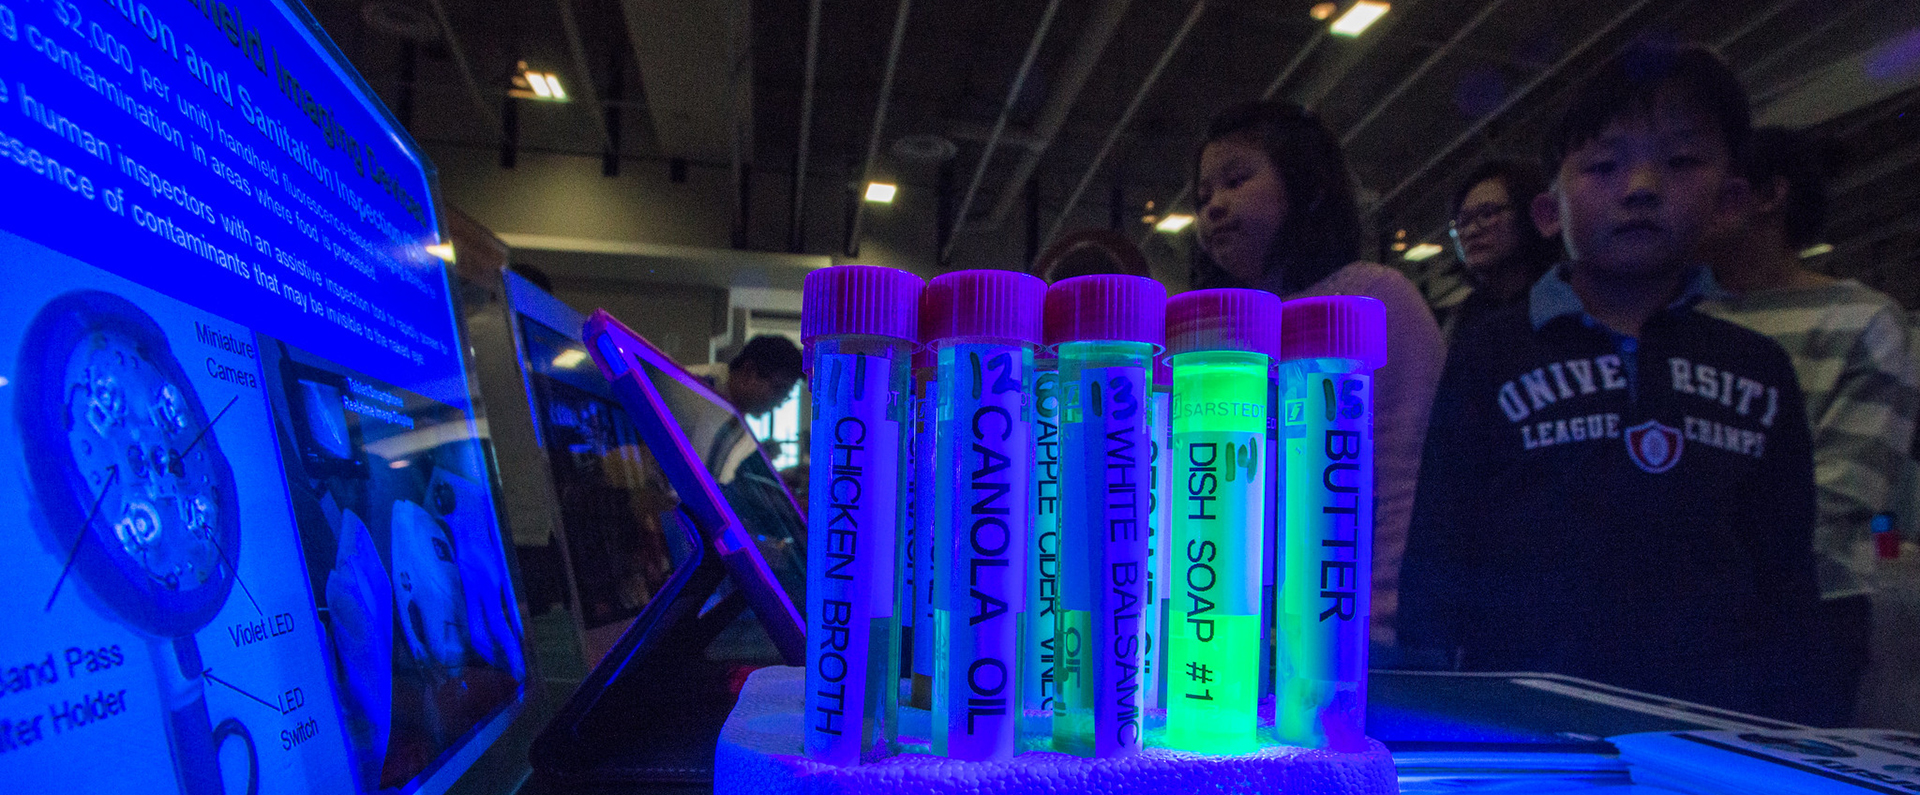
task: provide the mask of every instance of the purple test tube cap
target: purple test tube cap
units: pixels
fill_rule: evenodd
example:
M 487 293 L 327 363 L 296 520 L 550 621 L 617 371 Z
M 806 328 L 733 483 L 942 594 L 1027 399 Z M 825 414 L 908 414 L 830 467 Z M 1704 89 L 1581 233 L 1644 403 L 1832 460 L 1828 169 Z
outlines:
M 1282 306 L 1281 361 L 1314 358 L 1339 358 L 1359 361 L 1371 369 L 1379 369 L 1388 361 L 1386 312 L 1382 302 L 1371 297 L 1352 295 L 1302 297 L 1284 302 Z
M 924 307 L 928 312 L 926 322 L 917 329 L 923 343 L 952 338 L 981 337 L 1000 338 L 1039 344 L 1042 338 L 1042 306 L 1047 284 L 1038 278 L 1021 272 L 983 269 L 954 272 L 935 277 L 928 287 L 938 295 Z
M 1259 290 L 1236 288 L 1220 288 L 1185 292 L 1168 299 L 1166 306 L 1167 355 L 1171 356 L 1189 352 L 1217 350 L 1254 352 L 1276 357 L 1280 354 L 1281 300 L 1274 294 Z
M 1165 345 L 1166 289 L 1154 279 L 1136 276 L 1101 274 L 1075 277 L 1056 282 L 1047 290 L 1044 307 L 1044 335 L 1047 346 L 1083 341 L 1121 341 L 1147 343 L 1161 348 Z
M 891 268 L 861 265 L 840 265 L 815 270 L 805 275 L 803 283 L 802 339 L 808 342 L 819 336 L 853 334 L 880 336 L 912 341 L 918 338 L 918 309 L 925 282 L 918 275 Z
M 816 337 L 843 334 L 861 334 L 888 337 L 911 341 L 917 340 L 918 308 L 925 282 L 921 277 L 905 271 L 886 267 L 848 264 L 823 268 L 807 273 L 803 280 L 802 332 L 803 372 L 811 376 Z

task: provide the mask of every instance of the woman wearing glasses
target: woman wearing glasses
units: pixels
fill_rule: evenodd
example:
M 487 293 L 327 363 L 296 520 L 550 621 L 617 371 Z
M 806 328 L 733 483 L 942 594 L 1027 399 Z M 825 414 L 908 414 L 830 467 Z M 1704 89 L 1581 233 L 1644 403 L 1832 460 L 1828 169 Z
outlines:
M 1440 318 L 1442 332 L 1450 341 L 1457 330 L 1494 311 L 1521 302 L 1534 282 L 1563 256 L 1559 239 L 1542 235 L 1528 215 L 1531 199 L 1548 188 L 1538 170 L 1520 161 L 1496 160 L 1476 168 L 1453 194 L 1451 235 L 1473 292 Z

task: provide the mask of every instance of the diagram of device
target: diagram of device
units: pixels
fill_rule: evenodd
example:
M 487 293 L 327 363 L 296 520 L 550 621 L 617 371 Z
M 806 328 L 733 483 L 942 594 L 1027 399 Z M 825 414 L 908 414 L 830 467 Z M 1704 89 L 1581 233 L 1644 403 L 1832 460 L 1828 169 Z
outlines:
M 259 758 L 251 732 L 234 717 L 212 724 L 206 698 L 206 678 L 196 634 L 218 615 L 233 590 L 242 541 L 233 472 L 211 429 L 219 414 L 211 418 L 155 321 L 133 303 L 112 294 L 91 290 L 67 293 L 46 304 L 31 322 L 20 354 L 15 409 L 34 490 L 47 520 L 41 530 L 46 547 L 95 598 L 92 603 L 109 618 L 144 635 L 152 646 L 168 740 L 180 791 L 189 795 L 226 795 L 220 760 L 223 745 L 238 741 L 245 749 L 247 795 L 258 791 Z

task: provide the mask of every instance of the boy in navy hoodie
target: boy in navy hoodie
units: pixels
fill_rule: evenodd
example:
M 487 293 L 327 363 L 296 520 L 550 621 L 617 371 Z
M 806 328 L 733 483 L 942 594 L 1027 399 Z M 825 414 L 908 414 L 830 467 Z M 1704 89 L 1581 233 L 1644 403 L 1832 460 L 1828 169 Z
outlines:
M 1453 666 L 1469 670 L 1552 671 L 1687 700 L 1784 717 L 1800 714 L 1793 695 L 1807 680 L 1805 621 L 1817 599 L 1811 541 L 1814 502 L 1809 433 L 1794 372 L 1784 352 L 1767 337 L 1693 311 L 1694 304 L 1715 290 L 1706 270 L 1687 255 L 1711 219 L 1743 187 L 1731 166 L 1750 129 L 1747 94 L 1724 64 L 1703 48 L 1642 45 L 1633 46 L 1581 87 L 1549 139 L 1546 166 L 1554 185 L 1529 208 L 1542 229 L 1562 232 L 1570 258 L 1537 281 L 1525 303 L 1464 329 L 1456 340 L 1432 415 L 1403 573 L 1399 638 L 1409 651 L 1442 651 Z

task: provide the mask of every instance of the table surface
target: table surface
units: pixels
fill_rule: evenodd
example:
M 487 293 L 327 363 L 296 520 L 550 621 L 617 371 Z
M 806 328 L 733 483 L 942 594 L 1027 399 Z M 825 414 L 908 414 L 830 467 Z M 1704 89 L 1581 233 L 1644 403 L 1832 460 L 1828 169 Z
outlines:
M 1412 795 L 1447 793 L 1538 793 L 1542 795 L 1673 795 L 1669 790 L 1633 785 L 1605 737 L 1635 732 L 1751 728 L 1787 729 L 1804 727 L 1551 674 L 1374 671 L 1369 682 L 1369 734 L 1393 749 L 1402 792 Z M 710 787 L 675 785 L 636 785 L 557 789 L 533 777 L 516 789 L 518 795 L 694 795 L 711 791 Z

